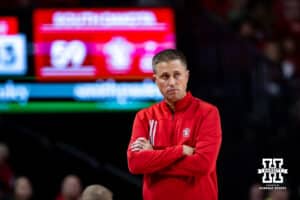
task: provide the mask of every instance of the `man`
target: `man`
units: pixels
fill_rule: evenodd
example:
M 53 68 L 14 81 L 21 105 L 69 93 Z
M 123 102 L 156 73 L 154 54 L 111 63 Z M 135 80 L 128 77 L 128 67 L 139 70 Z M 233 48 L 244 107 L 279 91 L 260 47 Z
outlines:
M 31 182 L 28 177 L 23 176 L 16 178 L 14 185 L 14 190 L 13 195 L 11 199 L 14 200 L 28 200 L 32 199 L 33 195 L 33 191 Z
M 142 110 L 137 113 L 134 121 L 131 139 L 127 151 L 128 164 L 130 172 L 137 174 L 144 174 L 143 191 L 143 200 L 218 200 L 218 194 L 216 168 L 216 163 L 221 143 L 221 129 L 219 113 L 216 107 L 193 96 L 186 90 L 189 77 L 189 73 L 186 60 L 183 54 L 177 50 L 169 49 L 160 52 L 153 57 L 152 63 L 155 81 L 164 98 L 164 101 Z
M 113 195 L 111 191 L 107 188 L 101 185 L 98 185 L 94 184 L 96 185 L 91 185 L 87 187 L 86 188 L 83 192 L 81 200 L 111 200 L 113 199 Z
M 59 194 L 57 195 L 56 200 L 79 200 L 81 195 L 82 189 L 81 178 L 76 175 L 70 174 L 66 176 L 65 176 L 62 182 L 61 186 L 61 190 Z

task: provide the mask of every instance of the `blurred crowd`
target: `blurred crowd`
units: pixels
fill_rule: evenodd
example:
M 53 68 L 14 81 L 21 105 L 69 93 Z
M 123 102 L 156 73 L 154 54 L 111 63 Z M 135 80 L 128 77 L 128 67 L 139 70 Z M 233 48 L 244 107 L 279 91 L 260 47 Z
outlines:
M 10 153 L 9 148 L 5 143 L 0 142 L 0 200 L 31 200 L 36 199 L 34 193 L 34 185 L 31 180 L 29 176 L 25 175 L 19 175 L 18 172 L 14 171 L 13 167 L 10 165 L 9 158 Z M 55 194 L 53 194 L 53 200 L 112 200 L 113 194 L 109 189 L 99 184 L 92 184 L 88 185 L 84 189 L 81 179 L 78 175 L 71 174 L 67 174 L 62 180 L 60 190 Z M 46 184 L 45 187 L 49 187 Z M 49 200 L 49 197 L 45 198 Z
M 265 191 L 260 188 L 264 186 L 263 185 L 259 183 L 254 183 L 254 184 L 250 186 L 249 191 L 249 195 L 248 193 L 249 198 L 247 199 L 252 200 L 286 200 L 290 199 L 290 197 L 289 190 L 275 190 Z
M 9 149 L 6 144 L 1 142 L 0 145 L 0 200 L 32 200 L 36 199 L 34 193 L 34 185 L 30 179 L 30 177 L 25 175 L 18 175 L 10 165 L 9 160 Z M 112 191 L 105 187 L 99 184 L 92 184 L 88 185 L 84 188 L 80 177 L 76 175 L 72 174 L 66 174 L 66 176 L 62 178 L 60 185 L 60 190 L 55 194 L 53 194 L 53 200 L 113 200 L 113 195 Z M 260 189 L 263 185 L 260 183 L 255 183 L 250 186 L 248 193 L 248 200 L 289 200 L 290 194 L 289 189 L 283 190 L 273 190 L 267 191 Z M 39 182 L 34 184 L 40 184 Z M 45 187 L 49 187 L 46 184 Z
M 215 14 L 220 22 L 229 28 L 242 41 L 253 47 L 259 54 L 263 56 L 263 62 L 258 62 L 255 71 L 259 71 L 262 76 L 263 93 L 266 97 L 266 101 L 259 106 L 260 111 L 265 110 L 265 117 L 259 118 L 256 112 L 252 119 L 252 123 L 256 127 L 245 131 L 245 137 L 251 138 L 256 135 L 256 140 L 249 145 L 250 149 L 259 146 L 258 143 L 261 143 L 259 155 L 283 156 L 286 160 L 289 159 L 289 169 L 297 168 L 296 154 L 293 148 L 297 145 L 298 133 L 300 122 L 300 17 L 300 0 L 211 0 L 202 0 L 202 6 L 211 13 Z M 294 188 L 292 189 L 266 191 L 259 189 L 261 182 L 251 185 L 249 189 L 249 199 L 254 200 L 283 200 L 299 198 L 299 181 L 294 176 L 285 182 L 290 186 L 294 184 Z M 290 181 L 294 178 L 294 182 Z
M 212 13 L 216 14 L 222 22 L 226 24 L 242 39 L 255 47 L 267 60 L 267 69 L 265 90 L 273 99 L 274 107 L 281 112 L 276 114 L 288 114 L 294 120 L 300 121 L 299 110 L 300 100 L 299 96 L 300 82 L 300 45 L 300 0 L 224 0 L 220 1 L 216 0 L 203 0 L 202 3 L 204 7 Z M 288 112 L 284 113 L 284 109 Z

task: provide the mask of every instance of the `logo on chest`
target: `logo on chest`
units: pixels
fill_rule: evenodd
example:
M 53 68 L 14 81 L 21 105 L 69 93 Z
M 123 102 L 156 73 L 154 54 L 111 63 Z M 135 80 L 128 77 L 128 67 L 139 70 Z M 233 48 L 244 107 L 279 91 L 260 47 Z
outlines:
M 190 136 L 190 129 L 188 128 L 184 128 L 182 132 L 183 137 L 187 138 L 188 137 Z

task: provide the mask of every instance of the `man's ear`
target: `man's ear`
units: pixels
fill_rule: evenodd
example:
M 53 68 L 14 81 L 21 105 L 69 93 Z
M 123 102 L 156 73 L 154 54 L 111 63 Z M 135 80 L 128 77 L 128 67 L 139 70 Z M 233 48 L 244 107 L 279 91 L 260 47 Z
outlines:
M 189 69 L 188 71 L 187 69 L 187 77 L 189 80 L 190 73 Z
M 153 80 L 155 83 L 156 79 L 156 74 L 153 74 Z

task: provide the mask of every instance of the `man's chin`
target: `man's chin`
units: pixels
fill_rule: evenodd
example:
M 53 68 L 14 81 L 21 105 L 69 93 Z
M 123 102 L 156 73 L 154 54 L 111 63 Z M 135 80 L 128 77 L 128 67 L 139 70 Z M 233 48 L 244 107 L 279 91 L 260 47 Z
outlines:
M 181 99 L 177 97 L 179 96 L 175 95 L 168 95 L 166 99 L 170 102 L 173 103 L 177 102 L 177 101 Z

